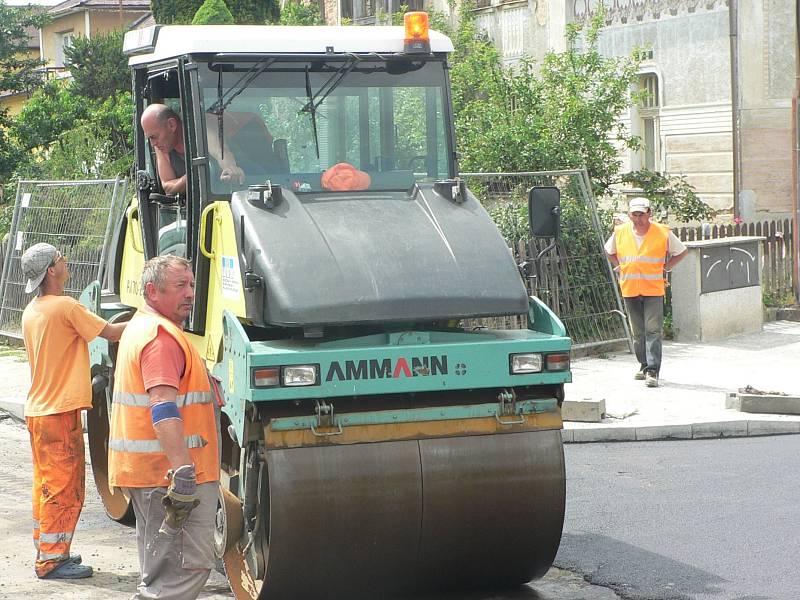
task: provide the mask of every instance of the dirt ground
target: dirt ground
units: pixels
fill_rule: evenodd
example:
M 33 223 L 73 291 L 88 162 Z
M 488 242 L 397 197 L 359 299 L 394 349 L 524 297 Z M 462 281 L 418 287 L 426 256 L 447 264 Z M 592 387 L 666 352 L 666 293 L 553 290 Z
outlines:
M 90 465 L 87 465 L 86 503 L 76 530 L 72 550 L 81 554 L 85 563 L 94 567 L 94 575 L 90 578 L 76 581 L 38 580 L 33 571 L 35 552 L 31 536 L 31 469 L 29 441 L 25 426 L 9 418 L 0 421 L 0 541 L 0 599 L 14 600 L 29 599 L 108 600 L 127 599 L 131 597 L 138 581 L 138 562 L 134 529 L 107 519 L 93 482 Z M 209 600 L 233 599 L 224 576 L 213 572 L 200 597 Z

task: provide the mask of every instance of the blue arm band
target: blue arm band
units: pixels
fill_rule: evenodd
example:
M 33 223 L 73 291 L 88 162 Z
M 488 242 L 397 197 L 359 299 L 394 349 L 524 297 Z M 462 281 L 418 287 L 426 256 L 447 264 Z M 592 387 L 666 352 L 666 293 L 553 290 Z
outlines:
M 181 420 L 181 416 L 175 402 L 171 402 L 163 402 L 156 404 L 151 407 L 151 418 L 153 425 L 155 425 L 164 420 L 176 418 Z

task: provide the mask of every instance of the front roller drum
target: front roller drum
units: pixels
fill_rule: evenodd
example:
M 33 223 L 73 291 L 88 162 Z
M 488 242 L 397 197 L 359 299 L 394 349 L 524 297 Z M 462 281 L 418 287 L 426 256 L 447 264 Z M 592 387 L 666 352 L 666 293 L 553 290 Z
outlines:
M 565 475 L 561 432 L 555 429 L 524 432 L 336 446 L 269 450 L 266 455 L 269 474 L 269 534 L 263 545 L 267 570 L 257 597 L 262 600 L 390 597 L 423 591 L 518 586 L 547 572 L 558 549 L 563 524 L 565 495 Z M 254 600 L 255 596 L 235 592 L 238 600 Z

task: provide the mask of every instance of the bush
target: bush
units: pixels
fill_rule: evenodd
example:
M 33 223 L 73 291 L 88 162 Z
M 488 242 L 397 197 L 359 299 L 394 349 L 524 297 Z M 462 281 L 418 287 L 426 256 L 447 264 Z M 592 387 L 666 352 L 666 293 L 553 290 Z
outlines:
M 214 24 L 225 25 L 234 23 L 234 19 L 224 0 L 205 0 L 196 13 L 192 21 L 192 25 L 210 25 Z

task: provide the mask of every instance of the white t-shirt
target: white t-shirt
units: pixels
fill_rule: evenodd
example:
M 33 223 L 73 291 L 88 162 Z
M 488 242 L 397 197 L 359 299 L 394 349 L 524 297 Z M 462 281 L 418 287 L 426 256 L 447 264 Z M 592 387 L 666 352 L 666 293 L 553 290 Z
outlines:
M 685 246 L 675 234 L 670 230 L 668 238 L 668 247 L 667 251 L 669 256 L 674 256 L 683 252 L 686 250 Z M 615 236 L 613 233 L 604 246 L 608 255 L 616 254 L 616 245 Z M 633 233 L 636 244 L 638 250 L 641 246 L 644 240 L 645 236 L 638 236 L 634 229 Z

